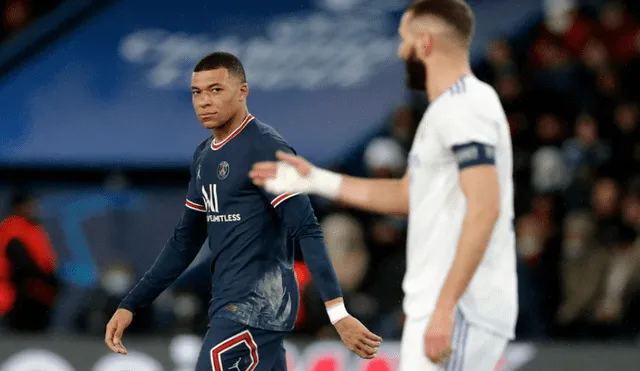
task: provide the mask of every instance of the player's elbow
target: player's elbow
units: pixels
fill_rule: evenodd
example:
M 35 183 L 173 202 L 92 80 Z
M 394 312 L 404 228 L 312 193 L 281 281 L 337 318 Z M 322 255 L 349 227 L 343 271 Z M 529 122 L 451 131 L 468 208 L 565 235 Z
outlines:
M 394 214 L 394 216 L 403 217 L 408 217 L 409 213 L 409 203 L 408 196 L 401 201 L 403 202 L 399 204 L 400 207 L 398 208 Z
M 320 226 L 315 220 L 304 223 L 302 223 L 296 227 L 291 230 L 293 240 L 298 241 L 298 242 L 307 239 L 323 239 L 323 235 L 322 230 Z
M 395 216 L 408 217 L 409 213 L 410 205 L 409 177 L 408 172 L 407 171 L 404 177 L 397 181 L 396 187 L 397 191 L 397 202 L 398 208 L 394 211 Z
M 494 224 L 500 216 L 501 210 L 499 199 L 494 200 L 490 198 L 482 199 L 475 200 L 468 202 L 467 211 L 468 216 L 475 220 L 480 222 L 484 222 Z

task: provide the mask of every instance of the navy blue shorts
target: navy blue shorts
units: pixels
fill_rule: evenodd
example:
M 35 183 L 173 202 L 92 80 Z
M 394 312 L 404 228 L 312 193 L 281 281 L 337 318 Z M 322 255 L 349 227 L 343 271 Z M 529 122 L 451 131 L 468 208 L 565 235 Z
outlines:
M 195 371 L 287 371 L 286 356 L 283 341 L 288 332 L 275 332 L 252 328 L 234 321 L 220 318 L 212 318 L 210 327 L 204 338 L 203 343 Z

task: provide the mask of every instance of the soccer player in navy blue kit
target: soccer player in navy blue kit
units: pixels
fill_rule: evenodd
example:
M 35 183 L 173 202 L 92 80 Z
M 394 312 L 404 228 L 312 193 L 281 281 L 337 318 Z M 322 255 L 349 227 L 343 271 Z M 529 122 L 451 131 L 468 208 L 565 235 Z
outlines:
M 192 96 L 194 108 L 203 126 L 213 132 L 213 136 L 202 142 L 196 149 L 193 157 L 184 213 L 173 234 L 151 268 L 125 298 L 107 326 L 105 342 L 113 352 L 127 354 L 121 339 L 136 310 L 148 305 L 190 265 L 208 236 L 212 257 L 212 297 L 208 313 L 210 322 L 197 363 L 196 371 L 224 370 L 253 371 L 286 371 L 286 361 L 283 339 L 293 328 L 299 305 L 298 288 L 293 268 L 293 244 L 287 243 L 292 239 L 299 243 L 307 265 L 326 305 L 329 317 L 346 346 L 362 358 L 373 358 L 382 339 L 372 333 L 346 312 L 338 282 L 323 242 L 323 236 L 308 197 L 302 194 L 270 194 L 253 184 L 248 174 L 254 162 L 275 160 L 276 151 L 295 152 L 273 128 L 261 122 L 248 112 L 246 102 L 248 87 L 243 66 L 236 57 L 228 53 L 216 52 L 202 59 L 195 67 L 192 79 Z

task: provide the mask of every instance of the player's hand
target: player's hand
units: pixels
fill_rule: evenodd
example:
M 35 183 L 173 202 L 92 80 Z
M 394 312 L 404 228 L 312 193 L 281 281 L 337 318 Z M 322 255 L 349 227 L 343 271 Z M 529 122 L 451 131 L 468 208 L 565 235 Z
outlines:
M 432 317 L 424 336 L 425 354 L 434 364 L 446 364 L 453 352 L 451 341 L 454 323 L 454 311 L 452 310 L 436 309 Z
M 268 191 L 275 193 L 304 191 L 304 189 L 300 189 L 306 177 L 310 175 L 313 166 L 302 157 L 278 151 L 275 155 L 280 162 L 258 162 L 254 164 L 252 169 L 249 174 L 254 184 L 261 187 L 265 187 Z
M 347 316 L 334 325 L 343 342 L 349 350 L 355 353 L 363 359 L 374 359 L 382 340 L 382 338 L 372 333 L 358 320 L 351 316 Z
M 122 343 L 122 337 L 125 330 L 131 323 L 133 319 L 133 313 L 128 310 L 120 308 L 114 314 L 106 327 L 105 342 L 107 345 L 113 352 L 121 354 L 127 354 L 127 350 Z

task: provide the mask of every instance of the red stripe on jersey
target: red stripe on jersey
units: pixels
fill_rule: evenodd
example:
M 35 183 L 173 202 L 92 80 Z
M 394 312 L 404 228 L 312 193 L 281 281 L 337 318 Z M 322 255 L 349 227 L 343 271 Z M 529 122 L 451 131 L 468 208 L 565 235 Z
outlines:
M 286 200 L 299 194 L 300 193 L 283 193 L 271 201 L 271 205 L 274 207 L 276 207 L 280 204 Z
M 215 139 L 211 141 L 211 149 L 213 150 L 217 150 L 219 149 L 236 136 L 241 132 L 254 117 L 250 114 L 245 118 L 245 119 L 241 125 L 237 128 L 226 138 L 222 141 L 218 143 L 215 143 Z
M 251 334 L 248 330 L 246 330 L 225 340 L 212 348 L 210 352 L 212 366 L 214 371 L 223 371 L 222 364 L 222 353 L 223 353 L 240 344 L 245 343 L 249 348 L 252 362 L 247 369 L 247 371 L 253 371 L 257 366 L 259 361 L 257 345 L 254 340 Z
M 205 206 L 192 202 L 187 199 L 185 203 L 185 206 L 189 208 L 194 210 L 199 211 L 205 212 L 206 210 Z

